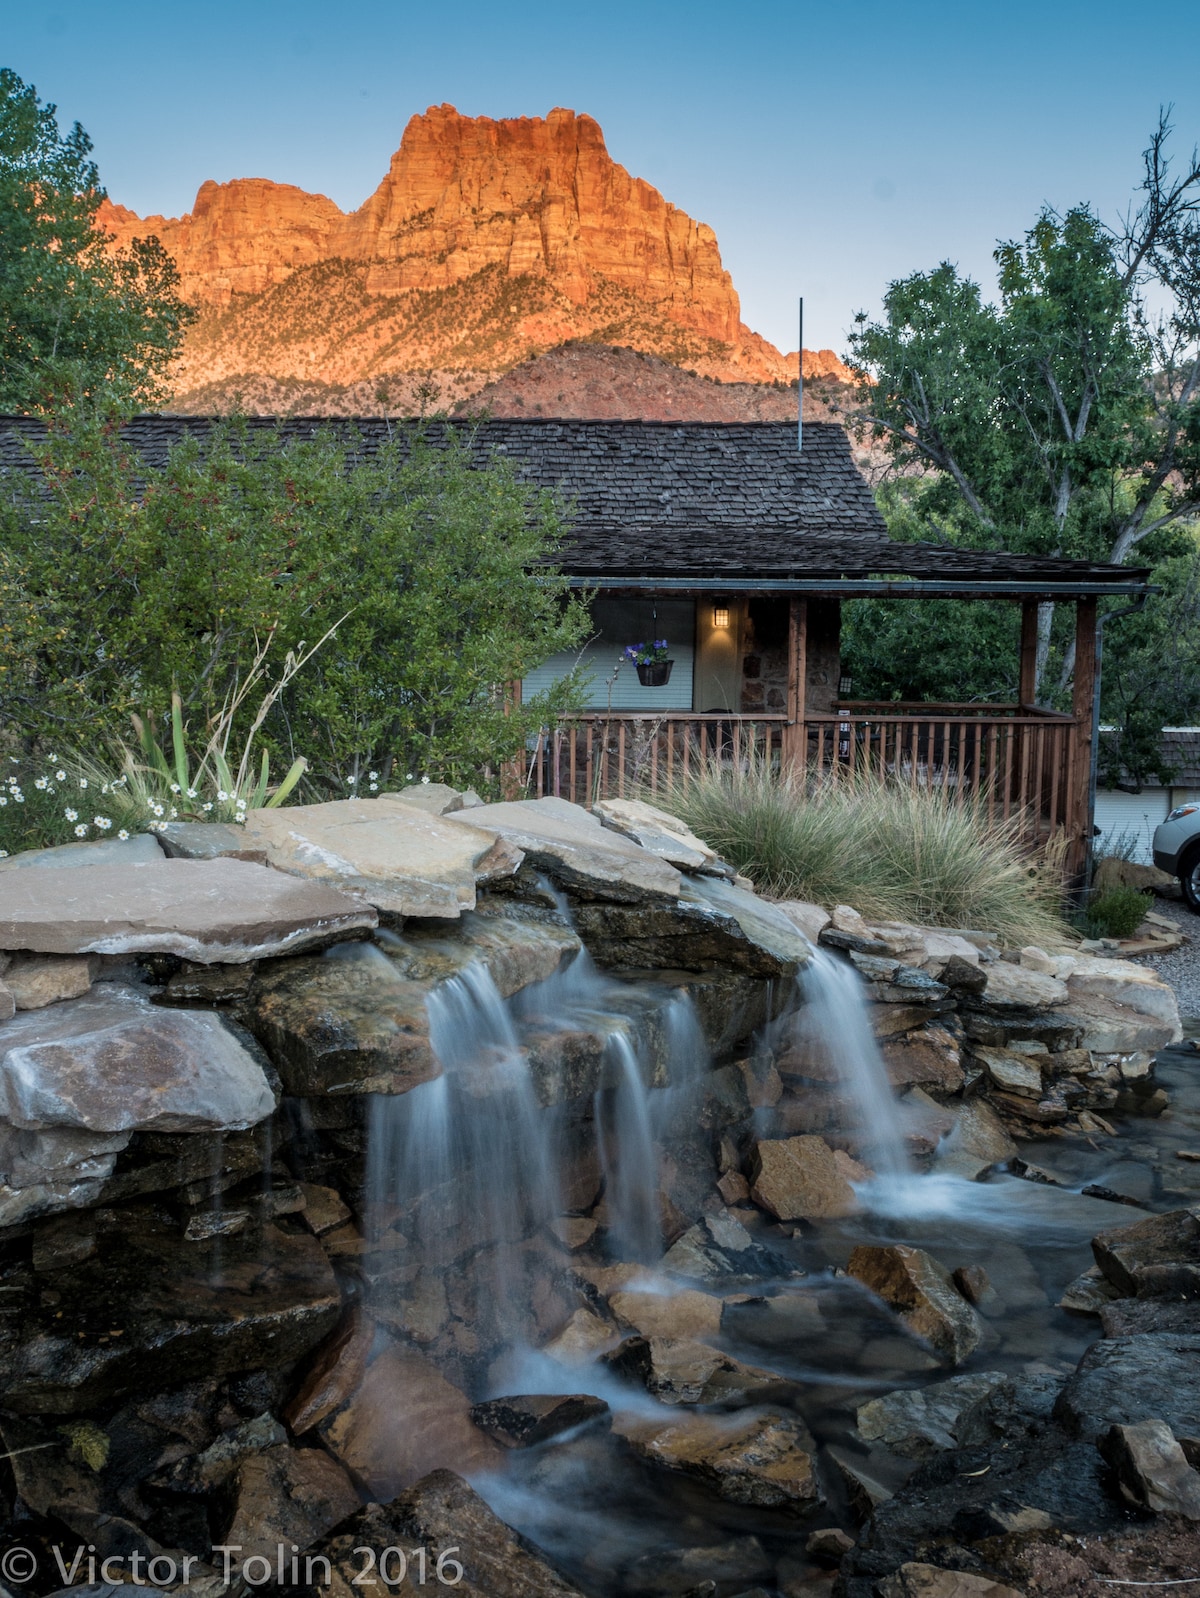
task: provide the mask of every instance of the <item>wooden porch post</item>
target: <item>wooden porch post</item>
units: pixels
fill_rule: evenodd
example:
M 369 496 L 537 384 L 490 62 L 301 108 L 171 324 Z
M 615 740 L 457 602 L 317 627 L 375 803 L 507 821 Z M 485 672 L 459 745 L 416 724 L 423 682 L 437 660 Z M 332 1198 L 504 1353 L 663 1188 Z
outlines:
M 1082 886 L 1091 853 L 1092 804 L 1091 779 L 1094 732 L 1094 701 L 1097 685 L 1097 601 L 1093 598 L 1080 598 L 1076 604 L 1076 652 L 1072 709 L 1074 721 L 1074 757 L 1071 764 L 1070 784 L 1068 874 L 1076 886 Z
M 1034 600 L 1025 600 L 1022 604 L 1018 703 L 1023 706 L 1034 706 L 1036 699 L 1036 671 L 1038 632 L 1038 603 Z
M 789 604 L 787 719 L 783 729 L 781 754 L 783 770 L 804 768 L 807 752 L 807 732 L 805 724 L 807 675 L 807 600 L 793 597 Z

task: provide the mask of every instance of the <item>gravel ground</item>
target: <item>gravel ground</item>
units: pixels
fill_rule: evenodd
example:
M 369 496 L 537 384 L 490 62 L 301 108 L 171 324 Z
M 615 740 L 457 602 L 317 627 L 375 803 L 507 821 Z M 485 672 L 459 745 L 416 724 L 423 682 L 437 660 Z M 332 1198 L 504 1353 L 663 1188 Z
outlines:
M 1140 957 L 1138 962 L 1152 968 L 1175 989 L 1181 1016 L 1185 1024 L 1191 1022 L 1193 1027 L 1200 1026 L 1200 917 L 1192 913 L 1182 902 L 1158 898 L 1154 903 L 1155 912 L 1176 922 L 1191 941 L 1174 951 L 1163 955 Z

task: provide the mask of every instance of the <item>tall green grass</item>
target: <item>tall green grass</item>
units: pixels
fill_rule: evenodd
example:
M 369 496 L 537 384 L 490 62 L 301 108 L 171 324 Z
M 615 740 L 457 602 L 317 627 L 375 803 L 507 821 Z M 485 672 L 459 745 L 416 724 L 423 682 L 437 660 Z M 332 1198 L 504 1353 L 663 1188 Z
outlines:
M 1031 857 L 1015 822 L 989 821 L 983 808 L 942 789 L 913 788 L 864 774 L 817 779 L 777 773 L 759 760 L 739 769 L 715 762 L 654 800 L 686 821 L 696 834 L 754 881 L 759 890 L 775 897 L 803 899 L 825 905 L 848 904 L 869 918 L 986 930 L 1008 943 L 1052 941 L 1071 935 L 1062 917 L 1062 845 L 1053 843 L 1040 857 Z

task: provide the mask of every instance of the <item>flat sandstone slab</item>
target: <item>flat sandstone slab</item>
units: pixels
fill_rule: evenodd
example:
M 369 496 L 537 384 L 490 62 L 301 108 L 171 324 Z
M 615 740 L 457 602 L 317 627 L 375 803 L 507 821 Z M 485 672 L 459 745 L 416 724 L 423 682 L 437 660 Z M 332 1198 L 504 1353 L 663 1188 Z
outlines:
M 74 871 L 17 871 L 0 877 L 0 948 L 59 954 L 109 954 L 172 953 L 200 963 L 240 963 L 294 952 L 373 928 L 378 923 L 374 911 L 328 885 L 309 883 L 238 860 L 222 859 L 207 861 L 163 858 L 116 865 L 97 865 Z
M 216 854 L 264 861 L 280 872 L 325 883 L 392 915 L 452 919 L 475 907 L 477 883 L 513 874 L 521 864 L 521 849 L 464 821 L 433 815 L 386 794 L 376 799 L 349 799 L 308 806 L 269 808 L 248 812 L 244 826 L 217 828 L 199 824 L 173 824 L 159 835 L 168 853 L 211 858 Z M 483 807 L 470 811 L 471 818 L 484 814 Z

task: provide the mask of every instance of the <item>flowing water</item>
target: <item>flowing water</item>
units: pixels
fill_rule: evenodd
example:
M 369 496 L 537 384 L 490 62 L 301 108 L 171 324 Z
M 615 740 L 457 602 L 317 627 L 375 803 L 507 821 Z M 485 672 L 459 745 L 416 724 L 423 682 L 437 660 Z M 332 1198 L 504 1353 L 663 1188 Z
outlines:
M 369 1144 L 369 1189 L 377 1236 L 394 1227 L 428 1268 L 446 1269 L 470 1248 L 477 1291 L 514 1313 L 495 1322 L 507 1346 L 477 1380 L 472 1399 L 516 1393 L 593 1392 L 619 1411 L 669 1420 L 679 1415 L 595 1362 L 559 1364 L 542 1351 L 529 1319 L 531 1239 L 546 1235 L 564 1208 L 579 1156 L 560 1105 L 539 1100 L 528 1059 L 534 1040 L 548 1036 L 600 1039 L 601 1065 L 589 1107 L 603 1193 L 599 1239 L 608 1258 L 629 1264 L 632 1286 L 671 1295 L 685 1288 L 725 1297 L 719 1332 L 707 1340 L 791 1384 L 783 1405 L 800 1415 L 817 1443 L 861 1455 L 854 1408 L 880 1392 L 942 1380 L 951 1373 L 842 1267 L 856 1243 L 912 1242 L 948 1266 L 985 1264 L 997 1297 L 984 1307 L 985 1339 L 963 1369 L 1062 1379 L 1097 1332 L 1097 1321 L 1056 1308 L 1064 1286 L 1090 1264 L 1089 1240 L 1098 1230 L 1138 1219 L 1138 1210 L 1085 1197 L 1080 1187 L 1109 1180 L 1160 1209 L 1172 1202 L 1172 1147 L 1200 1139 L 1200 1097 L 1190 1075 L 1168 1060 L 1160 1073 L 1176 1101 L 1174 1123 L 1130 1121 L 1105 1148 L 1052 1142 L 1022 1153 L 1054 1170 L 1062 1186 L 1043 1186 L 1001 1175 L 975 1182 L 936 1172 L 918 1175 L 907 1153 L 905 1107 L 896 1101 L 871 1030 L 861 983 L 849 965 L 817 952 L 791 1012 L 767 1031 L 766 1047 L 798 1051 L 849 1105 L 856 1147 L 875 1175 L 859 1185 L 860 1214 L 795 1229 L 741 1209 L 744 1222 L 779 1264 L 774 1275 L 747 1284 L 683 1281 L 652 1273 L 664 1247 L 660 1196 L 665 1143 L 696 1120 L 711 1062 L 696 1012 L 684 989 L 619 982 L 601 975 L 585 953 L 506 1004 L 481 966 L 443 983 L 430 1005 L 431 1038 L 443 1075 L 404 1095 L 374 1100 Z M 507 1456 L 504 1469 L 474 1482 L 497 1513 L 535 1541 L 593 1598 L 681 1591 L 687 1551 L 729 1544 L 765 1566 L 744 1571 L 743 1587 L 783 1585 L 812 1526 L 847 1522 L 844 1492 L 830 1466 L 821 1467 L 829 1504 L 801 1524 L 784 1514 L 721 1501 L 678 1474 L 645 1467 L 605 1426 L 591 1426 Z

